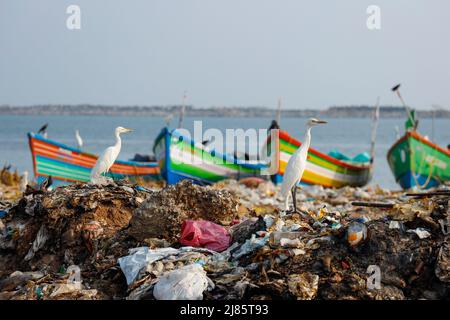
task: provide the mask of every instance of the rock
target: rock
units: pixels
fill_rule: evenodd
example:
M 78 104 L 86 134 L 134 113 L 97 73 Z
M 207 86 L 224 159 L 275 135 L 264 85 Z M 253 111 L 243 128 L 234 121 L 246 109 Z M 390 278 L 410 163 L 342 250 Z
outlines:
M 136 209 L 130 222 L 129 234 L 141 241 L 147 238 L 163 238 L 171 242 L 175 242 L 179 237 L 183 221 L 188 220 L 197 220 L 201 219 L 228 226 L 237 214 L 238 203 L 234 196 L 229 192 L 225 190 L 218 190 L 207 187 L 198 186 L 187 180 L 183 180 L 177 184 L 153 193 L 138 209 Z

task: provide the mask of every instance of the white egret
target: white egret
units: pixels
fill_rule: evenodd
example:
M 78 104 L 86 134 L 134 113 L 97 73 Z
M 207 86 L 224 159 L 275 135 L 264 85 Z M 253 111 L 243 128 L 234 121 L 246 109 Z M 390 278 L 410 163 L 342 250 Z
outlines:
M 21 192 L 25 192 L 26 188 L 28 184 L 28 171 L 24 171 L 20 181 L 20 190 Z
M 80 149 L 83 147 L 83 141 L 79 133 L 79 132 L 78 128 L 75 132 L 75 136 L 79 150 Z
M 289 192 L 291 192 L 293 200 L 294 208 L 295 213 L 297 209 L 296 204 L 296 194 L 297 184 L 300 182 L 306 167 L 308 151 L 310 146 L 311 140 L 311 128 L 318 124 L 324 124 L 328 122 L 320 120 L 314 118 L 310 118 L 307 123 L 305 136 L 300 147 L 294 153 L 290 158 L 286 166 L 281 187 L 281 194 L 285 201 L 285 209 L 287 212 L 288 208 Z
M 108 147 L 97 160 L 97 161 L 91 172 L 90 177 L 90 181 L 93 183 L 97 183 L 105 181 L 101 176 L 103 173 L 107 173 L 116 160 L 120 152 L 121 148 L 121 141 L 120 134 L 130 132 L 133 130 L 127 128 L 121 127 L 117 127 L 115 130 L 115 136 L 116 140 L 115 145 Z

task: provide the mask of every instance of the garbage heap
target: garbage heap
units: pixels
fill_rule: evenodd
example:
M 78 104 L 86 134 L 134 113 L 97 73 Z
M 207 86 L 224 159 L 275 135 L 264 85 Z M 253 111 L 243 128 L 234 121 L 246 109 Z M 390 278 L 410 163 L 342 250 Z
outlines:
M 0 299 L 291 299 L 448 299 L 450 278 L 449 219 L 449 189 L 445 187 L 417 194 L 407 194 L 376 188 L 357 188 L 325 189 L 315 186 L 302 189 L 297 194 L 298 212 L 281 212 L 282 200 L 277 198 L 278 188 L 270 182 L 258 179 L 226 180 L 206 188 L 186 181 L 156 191 L 122 182 L 100 187 L 87 184 L 59 187 L 50 192 L 36 192 L 25 196 L 8 210 L 8 215 L 0 220 Z

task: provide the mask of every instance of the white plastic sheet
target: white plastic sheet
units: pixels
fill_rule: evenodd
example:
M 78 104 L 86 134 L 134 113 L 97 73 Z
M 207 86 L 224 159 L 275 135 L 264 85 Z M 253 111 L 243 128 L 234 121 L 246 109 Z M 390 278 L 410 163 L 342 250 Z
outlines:
M 203 293 L 208 287 L 209 283 L 211 283 L 201 265 L 197 264 L 191 264 L 169 272 L 163 275 L 155 285 L 153 292 L 155 299 L 160 300 L 203 300 Z

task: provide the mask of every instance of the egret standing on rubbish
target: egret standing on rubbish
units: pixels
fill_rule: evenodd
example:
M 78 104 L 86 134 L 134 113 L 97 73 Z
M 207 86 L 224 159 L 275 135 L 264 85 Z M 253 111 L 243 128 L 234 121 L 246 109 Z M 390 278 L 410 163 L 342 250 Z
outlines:
M 79 149 L 81 149 L 83 145 L 83 141 L 79 133 L 79 132 L 78 128 L 75 132 L 75 137 L 77 142 L 78 148 Z
M 90 177 L 90 181 L 93 183 L 97 183 L 102 182 L 101 175 L 108 172 L 116 160 L 120 152 L 121 148 L 121 142 L 120 133 L 127 133 L 133 131 L 127 128 L 121 127 L 117 127 L 115 130 L 115 135 L 116 141 L 115 145 L 108 147 L 97 160 L 97 161 L 91 172 Z
M 281 194 L 285 201 L 285 208 L 286 212 L 289 208 L 288 206 L 289 194 L 290 191 L 292 195 L 294 208 L 294 212 L 298 211 L 297 210 L 296 199 L 296 194 L 297 184 L 300 182 L 306 167 L 308 151 L 310 146 L 311 140 L 311 128 L 316 125 L 328 123 L 325 121 L 319 120 L 314 118 L 310 118 L 307 123 L 306 131 L 305 136 L 301 145 L 294 153 L 290 158 L 286 166 L 281 187 Z

